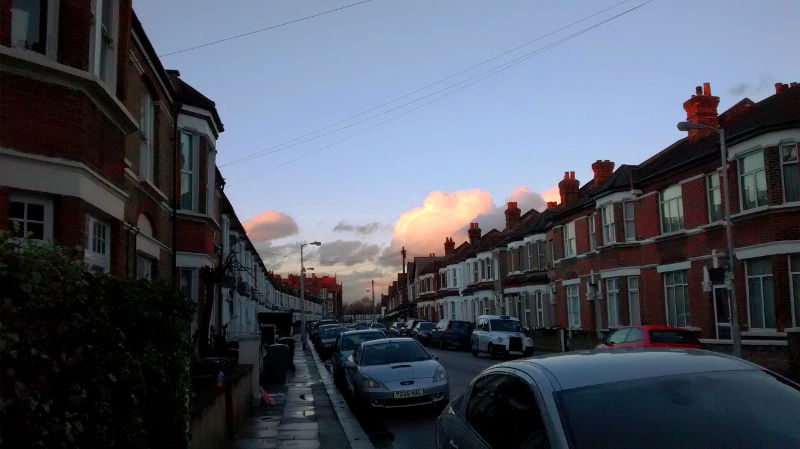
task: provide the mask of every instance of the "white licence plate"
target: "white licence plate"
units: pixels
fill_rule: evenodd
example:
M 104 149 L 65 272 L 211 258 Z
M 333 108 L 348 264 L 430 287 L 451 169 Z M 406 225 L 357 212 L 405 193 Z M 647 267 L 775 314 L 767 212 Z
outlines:
M 397 391 L 393 393 L 394 398 L 404 398 L 422 396 L 424 393 L 423 389 L 415 389 L 413 390 Z

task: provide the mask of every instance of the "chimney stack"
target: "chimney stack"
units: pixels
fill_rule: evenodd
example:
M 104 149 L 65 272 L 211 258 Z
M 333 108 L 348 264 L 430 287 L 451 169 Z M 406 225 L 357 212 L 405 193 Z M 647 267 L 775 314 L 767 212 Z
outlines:
M 429 257 L 435 257 L 435 253 L 429 253 Z
M 444 244 L 444 250 L 445 256 L 449 255 L 454 251 L 455 247 L 455 243 L 452 238 L 447 237 Z
M 711 96 L 710 83 L 704 83 L 702 88 L 699 86 L 696 87 L 696 94 L 682 104 L 687 114 L 687 120 L 694 123 L 698 123 L 717 128 L 719 127 L 719 119 L 717 109 L 720 100 L 718 96 Z M 690 140 L 696 140 L 711 134 L 714 130 L 706 129 L 689 129 L 688 136 Z
M 507 202 L 507 208 L 505 212 L 506 222 L 506 229 L 510 229 L 517 225 L 520 219 L 521 211 L 518 207 L 518 202 Z
M 474 245 L 480 239 L 481 235 L 481 230 L 478 223 L 470 223 L 470 226 L 468 230 L 468 236 L 470 241 L 470 245 Z
M 776 94 L 780 93 L 789 88 L 789 85 L 785 83 L 783 83 L 777 82 L 779 83 L 775 83 L 775 92 Z
M 597 186 L 609 179 L 612 174 L 614 169 L 615 163 L 608 160 L 598 160 L 591 166 L 594 173 L 594 185 Z
M 569 172 L 565 172 L 563 180 L 558 184 L 561 201 L 561 203 L 567 205 L 577 200 L 579 193 L 579 188 L 580 184 L 578 180 L 576 180 L 574 171 Z
M 545 204 L 547 205 L 547 209 L 555 207 L 558 205 L 558 202 L 554 201 L 549 201 Z

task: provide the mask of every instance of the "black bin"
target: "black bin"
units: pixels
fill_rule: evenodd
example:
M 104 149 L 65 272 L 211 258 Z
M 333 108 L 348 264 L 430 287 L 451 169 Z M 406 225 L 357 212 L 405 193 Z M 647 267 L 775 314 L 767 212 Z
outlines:
M 294 366 L 293 361 L 294 357 L 295 347 L 296 342 L 295 338 L 291 337 L 283 337 L 277 339 L 276 343 L 285 345 L 289 348 L 288 365 L 292 369 Z
M 289 367 L 289 348 L 283 344 L 275 344 L 267 346 L 266 362 L 264 374 L 264 384 L 284 384 L 286 381 L 286 372 Z

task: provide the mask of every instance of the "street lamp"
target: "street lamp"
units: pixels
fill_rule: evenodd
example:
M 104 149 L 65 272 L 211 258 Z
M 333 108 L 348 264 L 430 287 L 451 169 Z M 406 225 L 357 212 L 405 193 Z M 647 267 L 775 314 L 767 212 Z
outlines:
M 734 256 L 733 247 L 732 226 L 730 214 L 730 199 L 728 177 L 728 163 L 724 129 L 689 121 L 684 121 L 677 124 L 678 131 L 688 131 L 692 129 L 707 129 L 715 131 L 719 137 L 722 178 L 722 190 L 723 196 L 722 200 L 725 214 L 726 242 L 728 261 L 725 277 L 725 281 L 728 292 L 728 298 L 730 311 L 731 327 L 731 336 L 733 348 L 733 352 L 736 357 L 742 357 L 741 346 L 741 338 L 738 317 L 738 307 L 735 295 L 734 280 Z
M 300 244 L 300 255 L 301 273 L 300 284 L 302 309 L 301 322 L 301 336 L 302 346 L 305 351 L 306 348 L 306 309 L 304 285 L 304 280 L 306 268 L 304 267 L 303 248 L 308 245 L 318 246 L 322 245 L 318 240 L 313 242 Z

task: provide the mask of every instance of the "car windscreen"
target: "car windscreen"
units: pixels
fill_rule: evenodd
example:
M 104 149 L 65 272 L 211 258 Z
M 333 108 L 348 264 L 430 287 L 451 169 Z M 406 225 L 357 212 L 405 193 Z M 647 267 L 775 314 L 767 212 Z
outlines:
M 322 339 L 333 339 L 344 331 L 344 329 L 340 327 L 338 328 L 332 328 L 324 330 L 324 331 L 322 335 Z
M 558 393 L 559 409 L 573 448 L 608 448 L 641 447 L 643 442 L 649 447 L 709 448 L 800 447 L 800 427 L 797 420 L 800 415 L 800 390 L 763 371 L 723 371 L 658 377 L 571 389 Z
M 351 351 L 355 349 L 360 343 L 377 339 L 386 338 L 386 336 L 381 332 L 377 331 L 375 332 L 366 332 L 354 334 L 344 335 L 342 341 L 342 351 Z
M 699 341 L 693 332 L 667 329 L 661 329 L 659 330 L 651 330 L 650 335 L 651 343 L 685 344 L 699 344 Z
M 465 321 L 451 321 L 450 324 L 451 329 L 457 330 L 461 330 L 466 329 L 469 325 L 469 323 Z
M 361 360 L 361 365 L 379 365 L 396 363 L 421 361 L 430 359 L 430 355 L 415 341 L 394 341 L 392 342 L 373 344 L 365 346 Z
M 520 322 L 508 319 L 490 319 L 491 327 L 491 331 L 510 332 L 521 332 Z
M 435 323 L 429 322 L 425 323 L 421 323 L 419 326 L 419 330 L 422 331 L 428 331 L 432 330 L 435 326 Z

